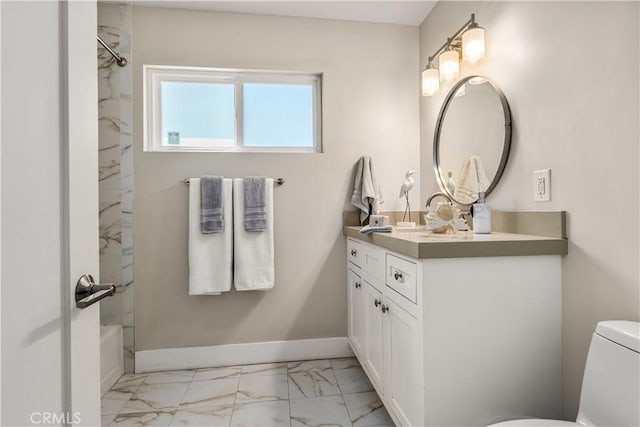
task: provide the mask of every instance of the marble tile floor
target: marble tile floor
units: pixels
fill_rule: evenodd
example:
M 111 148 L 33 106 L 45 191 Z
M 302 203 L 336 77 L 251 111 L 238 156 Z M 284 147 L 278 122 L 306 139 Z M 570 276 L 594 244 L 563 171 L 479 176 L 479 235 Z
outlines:
M 345 427 L 393 427 L 393 423 L 356 358 L 339 359 L 317 360 L 177 371 L 156 372 L 145 374 L 125 374 L 102 398 L 102 426 L 181 426 L 274 427 L 340 426 Z

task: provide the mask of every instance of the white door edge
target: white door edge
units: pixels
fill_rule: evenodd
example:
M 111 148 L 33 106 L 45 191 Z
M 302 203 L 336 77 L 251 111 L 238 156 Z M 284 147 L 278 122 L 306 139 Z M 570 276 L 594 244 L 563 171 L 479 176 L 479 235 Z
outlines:
M 63 288 L 61 292 L 63 319 L 63 410 L 67 415 L 69 424 L 100 425 L 100 335 L 99 302 L 83 309 L 76 307 L 74 289 L 80 275 L 91 274 L 99 284 L 98 213 L 98 109 L 97 76 L 98 65 L 97 54 L 97 5 L 95 0 L 85 1 L 60 2 L 61 12 L 61 76 L 62 142 L 63 232 Z
M 0 349 L 2 346 L 2 338 L 1 334 L 2 326 L 2 275 L 2 262 L 0 261 Z M 0 260 L 2 259 L 2 232 L 1 234 L 2 226 L 2 197 L 0 197 Z M 1 159 L 2 147 L 2 132 L 0 131 L 0 190 L 2 187 L 2 163 Z M 2 419 L 2 387 L 0 387 L 0 423 Z M 0 384 L 2 384 L 2 351 L 0 351 Z M 2 104 L 0 101 L 0 130 L 2 129 Z M 0 100 L 2 99 L 2 81 L 0 77 Z M 0 1 L 0 24 L 2 21 L 2 4 Z M 2 56 L 0 53 L 0 71 L 2 68 Z M 2 43 L 1 30 L 0 32 L 0 47 Z

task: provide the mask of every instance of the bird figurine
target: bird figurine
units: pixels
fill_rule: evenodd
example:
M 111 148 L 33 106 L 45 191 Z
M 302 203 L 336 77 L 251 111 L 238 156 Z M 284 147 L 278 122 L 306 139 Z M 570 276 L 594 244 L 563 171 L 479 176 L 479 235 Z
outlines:
M 414 187 L 414 180 L 412 176 L 418 171 L 416 170 L 408 170 L 405 175 L 406 180 L 402 183 L 400 191 L 400 198 L 404 197 L 406 200 L 406 206 L 405 211 L 403 217 L 403 222 L 408 215 L 410 221 L 411 221 L 410 212 L 410 208 L 409 199 L 408 195 L 410 190 Z

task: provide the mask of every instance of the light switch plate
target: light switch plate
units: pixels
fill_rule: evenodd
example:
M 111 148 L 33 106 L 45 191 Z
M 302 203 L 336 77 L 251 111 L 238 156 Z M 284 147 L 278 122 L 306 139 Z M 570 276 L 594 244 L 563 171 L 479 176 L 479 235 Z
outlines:
M 533 200 L 540 202 L 551 201 L 551 179 L 550 177 L 551 173 L 551 169 L 546 169 L 542 170 L 538 170 L 533 172 Z

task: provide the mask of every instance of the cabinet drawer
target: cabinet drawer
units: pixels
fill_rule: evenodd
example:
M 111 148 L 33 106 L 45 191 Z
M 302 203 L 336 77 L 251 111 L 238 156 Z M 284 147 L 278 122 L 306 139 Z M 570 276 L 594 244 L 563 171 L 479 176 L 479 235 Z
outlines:
M 347 259 L 356 265 L 360 267 L 362 266 L 363 252 L 363 246 L 360 242 L 351 239 L 347 239 Z
M 362 269 L 373 278 L 381 282 L 384 282 L 385 270 L 385 252 L 381 248 L 373 247 L 375 246 L 364 245 L 363 250 Z
M 394 290 L 415 304 L 417 303 L 417 282 L 416 273 L 417 269 L 415 263 L 395 256 L 390 254 L 386 254 L 386 283 L 388 287 Z

